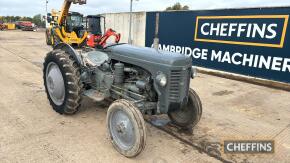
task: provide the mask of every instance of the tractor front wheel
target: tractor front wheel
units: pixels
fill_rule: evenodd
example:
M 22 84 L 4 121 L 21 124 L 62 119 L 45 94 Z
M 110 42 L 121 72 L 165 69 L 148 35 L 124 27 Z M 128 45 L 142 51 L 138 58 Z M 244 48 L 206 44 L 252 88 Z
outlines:
M 183 128 L 191 128 L 197 125 L 197 124 L 200 120 L 202 115 L 202 104 L 200 99 L 196 92 L 194 90 L 190 89 L 189 92 L 189 96 L 187 105 L 183 108 L 173 111 L 169 112 L 168 115 L 172 122 L 178 126 L 182 127 Z
M 125 100 L 118 100 L 113 103 L 109 108 L 107 114 L 107 129 L 112 143 L 116 150 L 123 155 L 127 157 L 134 157 L 141 153 L 145 146 L 146 142 L 146 129 L 144 120 L 142 115 L 140 111 L 136 108 L 132 102 Z

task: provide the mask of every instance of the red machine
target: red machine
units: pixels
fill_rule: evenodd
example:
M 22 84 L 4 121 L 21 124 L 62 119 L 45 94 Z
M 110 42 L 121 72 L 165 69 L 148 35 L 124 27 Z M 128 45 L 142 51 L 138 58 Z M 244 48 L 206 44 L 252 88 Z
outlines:
M 89 33 L 87 41 L 87 45 L 90 47 L 95 48 L 102 48 L 106 46 L 107 42 L 107 40 L 111 37 L 115 37 L 114 43 L 119 43 L 120 39 L 121 39 L 121 35 L 112 29 L 111 28 L 106 31 L 104 35 L 102 34 L 101 21 L 103 18 L 104 27 L 103 27 L 105 31 L 105 19 L 103 16 L 95 15 L 89 15 L 91 16 L 87 16 L 87 30 Z
M 98 34 L 89 34 L 88 37 L 87 45 L 94 48 L 95 47 L 102 46 L 100 47 L 105 47 L 106 45 L 106 41 L 112 36 L 116 37 L 115 38 L 115 43 L 119 43 L 121 36 L 119 33 L 115 33 L 117 32 L 111 29 L 108 29 L 104 35 Z
M 16 24 L 16 28 L 21 29 L 24 27 L 29 27 L 33 25 L 32 22 L 28 21 L 18 21 L 14 24 Z

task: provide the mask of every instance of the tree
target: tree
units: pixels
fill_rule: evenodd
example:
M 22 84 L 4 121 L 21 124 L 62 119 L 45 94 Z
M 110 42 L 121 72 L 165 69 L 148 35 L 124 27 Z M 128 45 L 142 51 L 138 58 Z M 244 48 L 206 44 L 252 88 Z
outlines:
M 32 18 L 30 17 L 22 17 L 17 21 L 32 21 Z
M 6 23 L 13 23 L 19 21 L 29 21 L 35 24 L 40 27 L 45 27 L 45 20 L 44 22 L 41 16 L 41 14 L 38 14 L 32 17 L 28 17 L 22 16 L 24 17 L 16 16 L 0 16 L 0 21 Z
M 189 6 L 185 5 L 186 6 L 182 6 L 179 2 L 177 3 L 176 3 L 172 6 L 166 8 L 166 11 L 173 10 L 189 10 Z
M 183 6 L 182 10 L 189 10 L 189 6 L 185 5 L 186 6 Z
M 44 27 L 45 26 L 45 22 L 43 21 L 42 20 L 41 14 L 39 14 L 35 15 L 32 19 L 32 22 L 38 26 L 40 27 Z

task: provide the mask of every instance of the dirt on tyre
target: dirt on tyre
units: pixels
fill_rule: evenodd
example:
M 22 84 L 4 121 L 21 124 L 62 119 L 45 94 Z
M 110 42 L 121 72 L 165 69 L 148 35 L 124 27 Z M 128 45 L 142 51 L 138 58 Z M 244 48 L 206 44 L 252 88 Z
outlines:
M 142 115 L 138 108 L 136 108 L 132 102 L 125 100 L 116 100 L 109 108 L 107 114 L 107 128 L 109 137 L 115 149 L 121 154 L 129 158 L 134 157 L 141 153 L 145 147 L 146 143 L 146 128 L 144 120 Z
M 45 59 L 43 69 L 43 74 L 44 84 L 47 96 L 51 105 L 55 111 L 61 114 L 65 114 L 70 115 L 75 114 L 80 106 L 82 90 L 83 85 L 80 79 L 80 69 L 78 65 L 74 59 L 68 54 L 61 50 L 55 50 L 48 53 Z
M 199 97 L 195 91 L 191 89 L 190 88 L 189 93 L 188 104 L 183 108 L 169 112 L 168 115 L 171 121 L 178 126 L 182 127 L 183 128 L 190 128 L 196 126 L 200 120 L 202 115 L 202 103 Z

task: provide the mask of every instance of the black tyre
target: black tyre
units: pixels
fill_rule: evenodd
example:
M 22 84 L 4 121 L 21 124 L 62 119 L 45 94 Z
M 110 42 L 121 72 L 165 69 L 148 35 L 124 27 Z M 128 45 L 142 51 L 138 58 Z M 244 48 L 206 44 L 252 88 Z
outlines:
M 80 105 L 83 85 L 80 79 L 80 70 L 77 64 L 72 57 L 71 57 L 63 51 L 59 50 L 55 50 L 48 53 L 45 59 L 43 72 L 43 76 L 45 88 L 49 101 L 51 105 L 55 111 L 61 114 L 65 114 L 69 115 L 73 114 L 77 112 Z
M 46 44 L 48 45 L 52 45 L 52 40 L 50 34 L 49 36 L 49 32 L 50 31 L 46 30 Z
M 118 100 L 113 103 L 109 108 L 107 114 L 107 128 L 109 136 L 113 145 L 118 152 L 127 157 L 134 157 L 141 153 L 145 147 L 146 143 L 146 129 L 144 120 L 142 115 L 140 111 L 134 106 L 132 102 L 125 100 Z
M 190 128 L 196 126 L 200 120 L 202 115 L 202 104 L 200 99 L 196 92 L 194 90 L 190 89 L 189 92 L 189 97 L 187 106 L 181 109 L 169 112 L 168 115 L 172 122 L 177 125 L 184 128 Z

